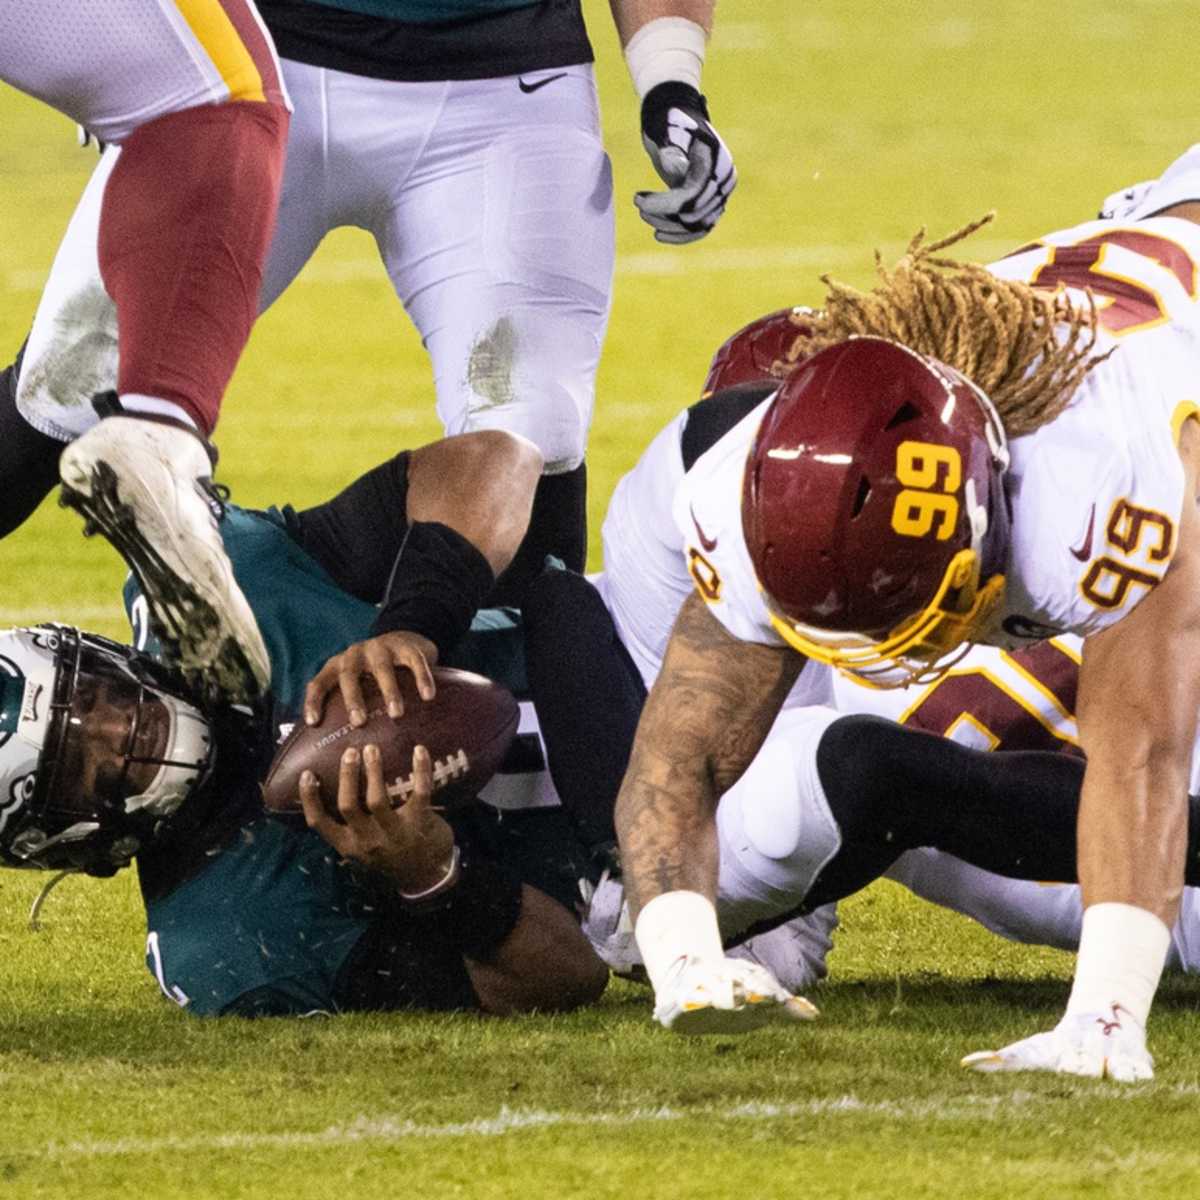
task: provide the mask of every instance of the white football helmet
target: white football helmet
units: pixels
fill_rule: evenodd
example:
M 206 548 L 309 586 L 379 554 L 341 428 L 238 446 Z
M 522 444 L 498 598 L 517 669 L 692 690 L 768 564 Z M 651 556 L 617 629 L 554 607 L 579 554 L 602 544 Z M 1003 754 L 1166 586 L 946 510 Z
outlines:
M 112 641 L 65 626 L 44 625 L 0 632 L 0 863 L 11 866 L 108 874 L 127 864 L 140 847 L 157 835 L 211 771 L 216 756 L 209 722 L 191 700 L 182 682 L 147 656 Z

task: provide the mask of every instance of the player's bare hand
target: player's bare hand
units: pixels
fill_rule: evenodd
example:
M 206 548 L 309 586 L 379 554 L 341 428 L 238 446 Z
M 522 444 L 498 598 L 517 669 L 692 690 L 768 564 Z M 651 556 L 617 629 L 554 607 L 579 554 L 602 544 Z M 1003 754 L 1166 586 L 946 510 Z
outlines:
M 300 780 L 300 799 L 307 824 L 343 857 L 394 879 L 402 893 L 411 895 L 424 892 L 445 878 L 453 863 L 454 839 L 452 828 L 430 804 L 433 788 L 432 761 L 425 746 L 414 748 L 411 776 L 386 781 L 378 747 L 368 744 L 360 755 L 356 748 L 346 749 L 340 763 L 337 809 L 341 823 L 325 810 L 316 776 L 306 771 Z
M 340 690 L 352 725 L 358 728 L 367 722 L 367 708 L 362 689 L 362 675 L 373 676 L 391 718 L 398 719 L 404 715 L 404 705 L 397 677 L 398 668 L 412 671 L 421 700 L 432 700 L 436 693 L 432 670 L 438 655 L 436 646 L 422 635 L 406 631 L 395 631 L 377 635 L 352 645 L 340 654 L 331 657 L 307 686 L 304 702 L 304 718 L 307 725 L 319 724 L 327 696 L 336 687 Z

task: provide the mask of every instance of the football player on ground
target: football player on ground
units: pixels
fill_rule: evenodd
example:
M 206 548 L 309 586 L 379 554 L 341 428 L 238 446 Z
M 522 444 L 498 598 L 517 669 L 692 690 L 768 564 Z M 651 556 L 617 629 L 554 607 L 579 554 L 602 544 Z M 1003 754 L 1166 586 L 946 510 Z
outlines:
M 328 231 L 343 225 L 371 231 L 392 284 L 431 356 L 439 414 L 448 434 L 498 427 L 526 436 L 541 449 L 545 463 L 529 537 L 507 586 L 510 596 L 550 551 L 580 570 L 586 554 L 585 445 L 593 407 L 595 374 L 609 310 L 614 251 L 611 169 L 602 144 L 591 51 L 578 0 L 268 0 L 259 7 L 281 50 L 283 77 L 295 102 L 276 233 L 268 253 L 259 303 L 268 308 L 298 274 Z M 91 393 L 109 388 L 117 370 L 117 325 L 97 265 L 96 219 L 121 155 L 112 147 L 104 155 L 80 203 L 56 260 L 28 342 L 18 395 L 23 423 L 0 431 L 0 536 L 20 524 L 52 486 L 61 445 L 92 426 Z M 715 224 L 736 181 L 731 157 L 710 123 L 699 88 L 714 0 L 612 0 L 612 11 L 642 108 L 643 141 L 668 190 L 637 194 L 637 205 L 660 241 L 680 243 L 702 238 Z
M 832 903 L 886 869 L 919 893 L 967 912 L 999 931 L 1024 929 L 1026 939 L 1071 945 L 1071 887 L 1042 891 L 974 867 L 943 852 L 898 856 L 908 847 L 943 847 L 1018 878 L 1074 879 L 1075 825 L 1081 767 L 1035 755 L 984 760 L 860 717 L 838 721 L 827 668 L 817 667 L 803 677 L 785 703 L 760 753 L 717 805 L 719 872 L 716 905 L 721 935 L 732 956 L 764 964 L 794 992 L 821 978 L 835 920 Z M 680 482 L 697 459 L 736 435 L 737 423 L 792 369 L 786 355 L 809 314 L 797 310 L 774 313 L 735 335 L 719 350 L 704 387 L 706 398 L 670 422 L 617 487 L 604 523 L 605 571 L 591 584 L 559 571 L 538 579 L 524 605 L 527 670 L 555 784 L 585 843 L 598 850 L 612 834 L 611 809 L 645 694 L 660 669 L 673 615 L 693 586 L 670 504 Z M 1046 642 L 1012 657 L 982 650 L 932 688 L 882 692 L 835 682 L 842 712 L 875 712 L 981 750 L 1075 748 L 1073 710 L 1078 659 L 1070 645 Z M 619 874 L 605 878 L 592 898 L 585 926 L 605 961 L 623 974 L 641 961 L 623 912 Z M 695 1012 L 681 1024 L 721 1024 L 719 1014 Z M 739 987 L 749 985 L 746 967 L 738 966 Z
M 136 857 L 148 925 L 147 962 L 167 996 L 197 1015 L 232 1013 L 247 1015 L 400 1008 L 479 1008 L 492 1013 L 573 1007 L 597 997 L 607 977 L 570 911 L 579 872 L 573 863 L 543 851 L 545 821 L 499 820 L 495 809 L 471 808 L 450 815 L 454 835 L 428 806 L 429 760 L 414 757 L 417 804 L 396 814 L 379 812 L 384 780 L 377 755 L 345 758 L 338 802 L 348 824 L 326 827 L 337 853 L 317 834 L 264 815 L 259 787 L 280 736 L 308 708 L 363 669 L 411 669 L 428 697 L 428 667 L 462 639 L 476 607 L 520 543 L 542 462 L 534 446 L 511 435 L 488 430 L 439 442 L 391 459 L 321 506 L 254 513 L 228 506 L 220 524 L 225 544 L 266 639 L 273 670 L 269 704 L 254 712 L 208 699 L 146 653 L 54 625 L 0 634 L 0 858 L 10 865 L 110 874 Z M 486 633 L 467 645 L 467 667 L 492 666 L 492 639 Z M 128 599 L 140 645 L 148 649 L 144 599 L 131 581 Z M 371 871 L 353 869 L 343 857 L 371 863 Z
M 1151 1077 L 1144 1031 L 1183 887 L 1187 785 L 1200 693 L 1191 651 L 1200 632 L 1200 532 L 1194 499 L 1200 475 L 1200 427 L 1194 389 L 1200 319 L 1194 295 L 1200 243 L 1200 150 L 1193 149 L 1118 215 L 1041 238 L 987 270 L 936 257 L 972 228 L 932 246 L 917 240 L 870 294 L 834 285 L 794 350 L 805 361 L 720 449 L 700 458 L 674 498 L 697 589 L 681 608 L 664 664 L 645 709 L 617 809 L 623 866 L 637 918 L 637 936 L 662 1011 L 731 1004 L 716 914 L 716 800 L 753 759 L 788 693 L 812 663 L 829 663 L 880 685 L 937 676 L 972 642 L 1019 646 L 1068 630 L 1085 638 L 1077 710 L 1087 765 L 1079 818 L 1079 873 L 1086 905 L 1075 982 L 1064 1018 L 1054 1030 L 966 1060 L 984 1070 L 1040 1069 L 1097 1076 L 1118 1060 L 1121 1079 Z
M 0 15 L 0 78 L 71 116 L 121 154 L 102 187 L 93 191 L 89 238 L 95 289 L 120 322 L 120 370 L 116 363 L 117 337 L 105 387 L 117 390 L 94 408 L 90 391 L 73 397 L 88 417 L 74 432 L 86 433 L 58 460 L 57 452 L 34 463 L 46 492 L 61 472 L 64 499 L 84 515 L 87 531 L 100 530 L 143 578 L 155 625 L 183 670 L 200 673 L 232 697 L 247 699 L 267 687 L 269 667 L 263 642 L 230 570 L 212 515 L 211 452 L 207 439 L 216 421 L 221 398 L 255 319 L 258 288 L 277 207 L 290 108 L 272 43 L 251 0 L 123 0 L 118 4 L 80 6 L 57 0 L 5 4 Z M 8 504 L 24 505 L 24 470 L 12 471 L 0 466 Z M 6 449 L 20 460 L 38 443 L 34 431 L 20 431 Z

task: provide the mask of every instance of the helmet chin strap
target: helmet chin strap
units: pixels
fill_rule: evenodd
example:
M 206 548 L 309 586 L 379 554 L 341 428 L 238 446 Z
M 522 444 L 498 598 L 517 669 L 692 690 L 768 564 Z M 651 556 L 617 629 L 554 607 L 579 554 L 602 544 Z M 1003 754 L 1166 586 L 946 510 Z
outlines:
M 42 928 L 40 917 L 41 911 L 51 891 L 69 875 L 79 873 L 79 868 L 66 868 L 54 874 L 40 890 L 31 906 L 28 917 L 28 928 L 30 932 L 39 932 Z

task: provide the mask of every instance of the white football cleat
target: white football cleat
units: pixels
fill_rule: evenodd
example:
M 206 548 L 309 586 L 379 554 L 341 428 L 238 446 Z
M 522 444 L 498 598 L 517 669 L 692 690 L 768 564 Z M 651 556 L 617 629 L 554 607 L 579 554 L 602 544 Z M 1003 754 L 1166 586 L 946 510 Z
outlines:
M 961 1059 L 963 1067 L 983 1072 L 1042 1071 L 1127 1082 L 1150 1080 L 1154 1075 L 1152 1057 L 1147 1050 L 1144 1031 L 1123 1007 L 1114 1004 L 1105 1013 L 1067 1014 L 1054 1030 L 1034 1035 L 996 1051 L 975 1052 Z
M 812 987 L 827 975 L 826 957 L 832 948 L 832 935 L 838 924 L 836 904 L 831 903 L 751 938 L 727 951 L 727 956 L 759 964 L 767 969 L 782 986 L 793 994 Z
M 108 416 L 65 448 L 60 459 L 61 503 L 79 511 L 85 517 L 85 535 L 100 531 L 124 559 L 137 578 L 148 603 L 151 627 L 169 657 L 192 681 L 235 702 L 248 702 L 265 692 L 270 680 L 270 666 L 265 644 L 224 549 L 217 522 L 221 504 L 211 480 L 211 465 L 204 445 L 196 435 L 180 427 L 130 416 Z
M 581 921 L 582 929 L 597 954 L 614 973 L 620 976 L 645 978 L 641 955 L 636 941 L 633 923 L 621 880 L 605 870 L 596 886 L 588 891 Z
M 819 1010 L 803 997 L 794 996 L 780 985 L 766 969 L 754 963 L 727 958 L 715 963 L 701 961 L 692 957 L 681 957 L 674 965 L 656 999 L 654 1019 L 673 1032 L 686 1035 L 733 1034 L 750 1031 L 773 1019 L 812 1020 L 819 1016 Z

